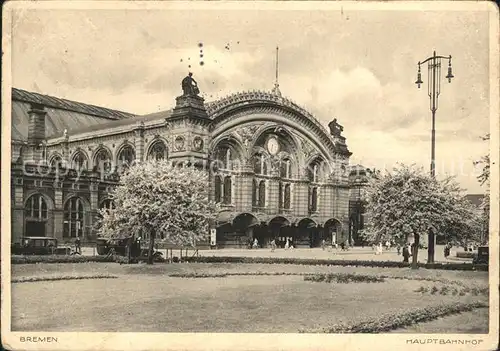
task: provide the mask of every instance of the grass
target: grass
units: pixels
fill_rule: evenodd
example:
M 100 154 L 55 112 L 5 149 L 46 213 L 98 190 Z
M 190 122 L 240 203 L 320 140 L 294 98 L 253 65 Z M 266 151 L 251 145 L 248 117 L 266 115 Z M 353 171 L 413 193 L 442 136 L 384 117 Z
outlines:
M 318 328 L 339 323 L 355 323 L 385 314 L 395 314 L 403 310 L 443 303 L 465 303 L 478 300 L 487 301 L 485 296 L 426 294 L 415 293 L 416 288 L 423 285 L 430 286 L 435 282 L 403 279 L 391 280 L 378 284 L 365 283 L 349 284 L 317 284 L 306 281 L 296 274 L 331 273 L 381 275 L 401 277 L 456 280 L 484 286 L 488 284 L 488 272 L 472 272 L 376 268 L 248 264 L 185 264 L 121 265 L 114 263 L 80 263 L 76 264 L 32 264 L 11 266 L 13 278 L 36 276 L 91 274 L 107 274 L 119 276 L 124 279 L 71 280 L 12 285 L 12 330 L 19 331 L 180 332 L 296 332 L 301 328 Z M 223 275 L 210 279 L 181 279 L 168 276 L 172 274 L 202 274 Z M 256 272 L 277 274 L 268 276 L 234 276 L 230 274 L 248 274 Z M 450 323 L 448 332 L 453 332 L 457 325 Z

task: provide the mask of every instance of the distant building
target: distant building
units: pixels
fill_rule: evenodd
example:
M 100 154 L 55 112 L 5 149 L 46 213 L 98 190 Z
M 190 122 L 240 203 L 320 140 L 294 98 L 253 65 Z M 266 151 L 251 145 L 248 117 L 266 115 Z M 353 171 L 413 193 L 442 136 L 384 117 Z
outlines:
M 318 247 L 322 240 L 345 241 L 363 225 L 352 213 L 353 207 L 351 186 L 358 191 L 357 178 L 353 181 L 347 171 L 350 157 L 340 125 L 335 120 L 330 123 L 328 130 L 308 112 L 283 96 L 276 89 L 272 92 L 259 91 L 236 93 L 214 102 L 207 103 L 183 81 L 184 94 L 176 98 L 175 109 L 141 116 L 16 89 L 12 89 L 12 241 L 19 241 L 22 236 L 53 236 L 65 242 L 79 237 L 86 241 L 95 240 L 94 226 L 100 208 L 114 207 L 111 191 L 119 182 L 120 175 L 131 163 L 151 159 L 169 159 L 174 162 L 190 163 L 208 171 L 210 197 L 223 205 L 216 224 L 216 242 L 219 247 L 245 247 L 249 240 L 257 239 L 262 246 L 274 238 L 282 245 L 290 237 L 296 247 Z

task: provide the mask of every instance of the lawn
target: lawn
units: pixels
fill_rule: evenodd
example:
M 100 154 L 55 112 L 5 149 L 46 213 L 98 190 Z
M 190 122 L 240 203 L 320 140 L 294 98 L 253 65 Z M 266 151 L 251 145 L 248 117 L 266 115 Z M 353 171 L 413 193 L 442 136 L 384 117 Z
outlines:
M 317 328 L 342 322 L 355 322 L 386 313 L 393 313 L 411 308 L 453 302 L 486 301 L 487 296 L 425 294 L 414 292 L 421 287 L 444 286 L 441 282 L 389 279 L 382 283 L 355 283 L 343 284 L 305 281 L 301 275 L 253 276 L 231 276 L 219 278 L 176 278 L 167 276 L 173 273 L 239 273 L 243 272 L 320 273 L 336 272 L 364 274 L 382 274 L 395 277 L 419 277 L 454 280 L 473 286 L 487 286 L 488 272 L 437 271 L 421 269 L 414 271 L 409 269 L 248 264 L 194 264 L 121 265 L 112 263 L 84 263 L 80 264 L 36 264 L 12 266 L 13 277 L 106 274 L 118 275 L 118 279 L 78 280 L 16 283 L 12 285 L 12 331 L 74 331 L 125 332 L 129 331 L 158 332 L 297 332 L 301 328 Z M 487 324 L 468 317 L 478 312 L 473 311 L 456 316 L 445 317 L 464 320 L 478 330 L 487 331 Z M 454 321 L 443 325 L 440 332 L 468 332 L 459 322 Z M 412 326 L 422 332 L 434 332 L 437 320 Z M 479 315 L 482 322 L 487 320 L 488 310 L 483 308 Z

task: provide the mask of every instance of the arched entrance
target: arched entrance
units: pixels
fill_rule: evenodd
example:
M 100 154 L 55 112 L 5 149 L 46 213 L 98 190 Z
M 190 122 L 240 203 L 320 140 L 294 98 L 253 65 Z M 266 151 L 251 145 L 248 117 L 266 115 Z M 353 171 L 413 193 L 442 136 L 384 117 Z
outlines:
M 297 231 L 296 240 L 296 246 L 301 245 L 299 246 L 312 247 L 316 247 L 320 245 L 319 239 L 317 238 L 318 234 L 318 223 L 309 217 L 305 217 L 297 221 L 297 226 L 296 233 Z
M 330 218 L 325 222 L 323 232 L 323 239 L 328 243 L 336 244 L 340 244 L 341 238 L 342 240 L 341 233 L 341 223 L 338 219 L 332 218 Z
M 294 234 L 292 231 L 291 224 L 290 220 L 283 216 L 276 216 L 268 221 L 267 226 L 268 231 L 269 235 L 263 243 L 266 246 L 270 241 L 274 239 L 278 247 L 284 247 L 288 238 L 292 243 L 294 238 Z
M 222 211 L 218 216 L 216 222 L 216 238 L 217 246 L 221 248 L 228 247 L 232 247 L 243 248 L 247 247 L 254 238 L 254 233 L 257 229 L 259 227 L 260 221 L 253 213 L 238 213 L 227 211 Z

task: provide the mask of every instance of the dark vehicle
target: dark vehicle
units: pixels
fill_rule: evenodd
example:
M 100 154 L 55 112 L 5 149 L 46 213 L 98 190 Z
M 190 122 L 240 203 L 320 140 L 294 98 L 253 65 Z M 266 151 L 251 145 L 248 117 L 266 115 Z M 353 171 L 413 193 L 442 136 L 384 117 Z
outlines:
M 127 256 L 127 245 L 130 245 L 130 257 L 140 260 L 144 260 L 147 259 L 148 253 L 148 249 L 141 248 L 141 245 L 139 241 L 133 239 L 133 236 L 128 238 L 113 239 L 99 238 L 96 239 L 96 247 L 98 255 L 107 255 L 113 252 L 119 256 Z M 153 257 L 156 262 L 161 262 L 165 260 L 162 253 L 158 251 L 153 252 Z
M 489 247 L 487 246 L 480 246 L 482 247 L 478 247 L 478 250 L 477 254 L 474 255 L 473 260 L 473 264 L 488 264 L 489 260 Z
M 70 254 L 72 248 L 66 247 L 58 247 L 58 242 L 56 238 L 50 237 L 23 237 L 21 243 L 16 243 L 11 246 L 11 254 L 18 255 L 40 255 L 63 254 Z

